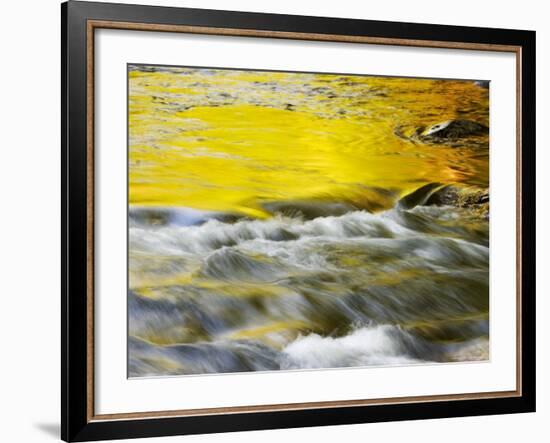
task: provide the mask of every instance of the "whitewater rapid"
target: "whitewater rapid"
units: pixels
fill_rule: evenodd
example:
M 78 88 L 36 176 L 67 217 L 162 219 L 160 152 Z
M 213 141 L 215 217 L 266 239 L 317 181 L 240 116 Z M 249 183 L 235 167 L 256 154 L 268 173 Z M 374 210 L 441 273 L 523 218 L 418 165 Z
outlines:
M 481 360 L 488 359 L 488 283 L 489 249 L 488 222 L 466 208 L 443 206 L 419 206 L 407 210 L 398 207 L 375 214 L 359 210 L 307 219 L 299 214 L 292 216 L 278 214 L 266 219 L 235 218 L 186 208 L 155 210 L 154 224 L 145 209 L 131 210 L 129 233 L 130 271 L 129 311 L 129 375 L 136 376 L 303 369 Z

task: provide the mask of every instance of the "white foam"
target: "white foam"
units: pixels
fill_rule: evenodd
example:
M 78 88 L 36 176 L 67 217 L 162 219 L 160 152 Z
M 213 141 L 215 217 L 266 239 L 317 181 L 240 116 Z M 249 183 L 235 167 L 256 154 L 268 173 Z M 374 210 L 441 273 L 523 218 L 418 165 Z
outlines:
M 323 337 L 317 334 L 313 334 L 299 337 L 283 349 L 286 358 L 283 363 L 283 369 L 301 369 L 347 367 L 355 367 L 371 365 L 386 365 L 420 363 L 419 360 L 405 356 L 394 332 L 400 332 L 396 327 L 388 325 L 370 327 L 364 327 L 356 330 L 346 336 L 337 338 L 329 337 Z
M 360 237 L 375 238 L 387 236 L 389 232 L 393 236 L 413 235 L 414 231 L 408 229 L 382 214 L 373 214 L 363 211 L 355 211 L 339 216 L 319 217 L 310 221 L 304 221 L 300 219 L 277 216 L 267 220 L 245 220 L 230 224 L 215 220 L 211 220 L 199 226 L 173 226 L 153 228 L 139 227 L 129 227 L 131 249 L 135 251 L 155 252 L 168 255 L 182 253 L 204 254 L 219 248 L 221 244 L 238 244 L 252 240 L 271 240 L 277 237 L 280 232 L 286 232 L 299 238 L 337 238 L 341 239 Z

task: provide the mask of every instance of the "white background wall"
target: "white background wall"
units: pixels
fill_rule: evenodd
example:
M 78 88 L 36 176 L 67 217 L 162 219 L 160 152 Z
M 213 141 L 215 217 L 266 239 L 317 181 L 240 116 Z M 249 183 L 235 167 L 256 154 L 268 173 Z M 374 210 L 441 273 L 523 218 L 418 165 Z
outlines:
M 57 441 L 59 429 L 60 310 L 60 147 L 60 25 L 59 0 L 27 0 L 4 2 L 0 25 L 0 296 L 0 442 L 33 442 Z M 544 167 L 550 162 L 548 127 L 550 114 L 548 110 L 550 67 L 550 30 L 545 2 L 539 0 L 507 1 L 462 0 L 458 2 L 444 2 L 432 0 L 371 2 L 352 0 L 282 0 L 261 2 L 252 0 L 168 0 L 148 2 L 151 4 L 340 17 L 526 29 L 537 30 L 537 193 L 537 269 L 538 413 L 532 414 L 419 421 L 184 437 L 146 440 L 152 442 L 272 442 L 288 441 L 345 442 L 383 441 L 434 442 L 494 441 L 509 442 L 525 439 L 535 442 L 547 441 L 549 437 L 548 422 L 550 418 L 550 385 L 548 378 L 550 363 L 550 327 L 545 314 L 549 309 L 550 281 L 546 278 L 550 262 L 544 249 L 550 245 L 549 229 L 550 219 L 547 194 L 550 190 L 550 176 Z

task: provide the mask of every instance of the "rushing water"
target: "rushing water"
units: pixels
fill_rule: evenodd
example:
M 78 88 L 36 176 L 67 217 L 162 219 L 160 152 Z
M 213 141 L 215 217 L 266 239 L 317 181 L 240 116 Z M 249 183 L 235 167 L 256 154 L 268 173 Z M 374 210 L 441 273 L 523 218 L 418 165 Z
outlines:
M 135 66 L 129 69 L 129 376 L 144 376 L 484 360 L 488 358 L 489 310 L 488 135 L 484 133 L 438 140 L 428 137 L 431 125 L 453 119 L 466 119 L 488 127 L 488 88 L 481 82 Z

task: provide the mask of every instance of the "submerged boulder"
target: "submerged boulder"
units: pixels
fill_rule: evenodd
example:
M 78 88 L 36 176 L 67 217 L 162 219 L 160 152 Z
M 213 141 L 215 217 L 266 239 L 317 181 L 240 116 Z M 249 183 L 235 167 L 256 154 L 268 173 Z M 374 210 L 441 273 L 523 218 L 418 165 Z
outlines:
M 398 203 L 398 207 L 405 209 L 411 209 L 417 206 L 421 205 L 425 205 L 428 199 L 430 199 L 433 194 L 444 185 L 437 183 L 430 183 L 421 187 L 401 198 Z
M 339 216 L 356 209 L 353 205 L 344 202 L 296 200 L 297 201 L 282 201 L 264 202 L 261 207 L 269 213 L 273 215 L 280 215 L 293 218 L 295 217 L 302 218 L 306 220 L 311 220 L 318 217 Z
M 484 189 L 470 188 L 459 188 L 451 185 L 447 185 L 433 192 L 426 201 L 425 205 L 433 205 L 440 206 L 444 205 L 469 208 L 476 207 L 490 203 L 488 190 Z
M 444 140 L 455 139 L 486 134 L 488 133 L 489 129 L 488 127 L 480 123 L 470 120 L 456 119 L 458 120 L 451 120 L 435 124 L 429 127 L 419 134 L 420 138 L 436 140 Z
M 461 147 L 465 146 L 474 147 L 488 147 L 488 140 L 489 128 L 483 124 L 472 120 L 462 119 L 454 119 L 441 122 L 428 126 L 420 125 L 422 126 L 399 125 L 394 130 L 394 134 L 398 137 L 413 143 L 419 142 L 423 144 L 441 144 L 452 147 Z
M 472 210 L 479 215 L 483 217 L 488 217 L 489 211 L 489 194 L 488 189 L 473 187 L 461 187 L 453 185 L 443 185 L 439 183 L 429 183 L 406 195 L 399 200 L 398 205 L 401 209 L 411 209 L 417 206 L 451 206 L 459 208 L 467 208 Z

